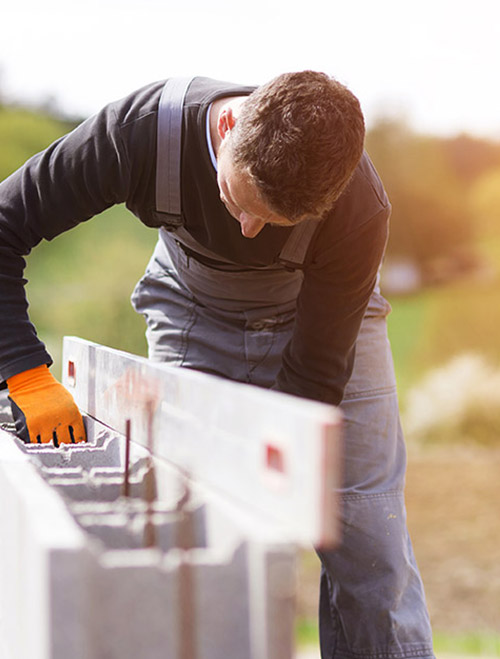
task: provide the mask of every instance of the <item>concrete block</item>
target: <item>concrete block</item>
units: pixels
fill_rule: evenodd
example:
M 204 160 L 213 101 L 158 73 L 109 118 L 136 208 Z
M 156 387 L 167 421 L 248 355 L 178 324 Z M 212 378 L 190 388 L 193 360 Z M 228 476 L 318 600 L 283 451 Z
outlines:
M 146 549 L 133 552 L 107 552 L 94 562 L 90 580 L 91 598 L 96 604 L 90 612 L 88 628 L 91 641 L 90 656 L 109 659 L 119 659 L 137 657 L 148 659 L 175 657 L 170 651 L 175 641 L 175 625 L 176 595 L 172 583 L 173 574 L 161 570 L 161 551 L 152 549 Z
M 45 484 L 26 455 L 17 450 L 11 436 L 0 431 L 0 484 L 2 541 L 0 547 L 1 618 L 3 622 L 2 634 L 12 659 L 54 659 L 61 634 L 65 635 L 64 645 L 68 656 L 83 659 L 81 615 L 86 605 L 83 596 L 85 592 L 85 573 L 84 568 L 85 538 L 58 494 Z M 72 606 L 68 608 L 64 603 L 71 592 Z
M 123 437 L 109 436 L 100 443 L 112 464 L 105 466 L 95 444 L 61 449 L 26 446 L 0 430 L 0 523 L 4 532 L 0 541 L 0 637 L 5 639 L 7 659 L 136 659 L 182 659 L 219 659 L 227 655 L 239 659 L 291 659 L 293 650 L 293 619 L 290 615 L 290 588 L 294 581 L 294 548 L 268 520 L 261 523 L 255 515 L 202 484 L 190 481 L 189 499 L 183 506 L 180 502 L 186 483 L 185 475 L 175 467 L 157 458 L 152 462 L 159 497 L 149 503 L 142 498 L 121 496 Z M 138 483 L 143 482 L 151 463 L 141 447 L 135 447 L 133 474 Z M 154 527 L 155 547 L 143 548 L 147 523 Z M 188 550 L 179 548 L 186 545 L 185 520 L 189 520 Z M 93 467 L 91 455 L 97 456 L 99 467 Z M 75 487 L 87 493 L 74 497 Z M 119 450 L 108 448 L 114 443 L 119 445 Z
M 84 470 L 100 467 L 123 466 L 123 445 L 116 433 L 112 434 L 111 431 L 104 431 L 95 438 L 95 443 L 90 442 L 73 445 L 69 444 L 61 444 L 57 449 L 52 443 L 44 444 L 25 444 L 19 440 L 15 439 L 21 449 L 37 463 L 46 468 L 73 468 L 80 467 Z

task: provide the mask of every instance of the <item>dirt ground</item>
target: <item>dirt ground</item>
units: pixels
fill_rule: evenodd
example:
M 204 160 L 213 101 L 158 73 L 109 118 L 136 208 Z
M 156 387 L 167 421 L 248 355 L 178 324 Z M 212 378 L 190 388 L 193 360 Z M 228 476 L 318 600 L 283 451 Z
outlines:
M 410 454 L 407 481 L 407 503 L 409 528 L 424 582 L 433 626 L 439 630 L 462 632 L 486 630 L 500 634 L 500 450 L 484 450 L 478 449 L 427 452 L 418 455 Z
M 500 450 L 452 448 L 446 450 L 428 449 L 418 452 L 410 450 L 406 493 L 409 528 L 425 587 L 434 631 L 457 633 L 486 631 L 500 633 Z M 315 619 L 317 607 L 317 581 L 318 567 L 316 557 L 308 553 L 303 557 L 299 579 L 299 614 Z

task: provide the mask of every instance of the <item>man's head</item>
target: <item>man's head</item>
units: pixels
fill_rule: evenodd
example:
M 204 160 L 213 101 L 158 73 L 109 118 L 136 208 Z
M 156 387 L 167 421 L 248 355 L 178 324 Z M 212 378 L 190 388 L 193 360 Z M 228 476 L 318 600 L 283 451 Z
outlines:
M 222 142 L 219 152 L 219 160 L 225 170 L 230 169 L 246 182 L 246 188 L 257 191 L 259 205 L 269 211 L 267 219 L 259 215 L 263 223 L 293 224 L 309 217 L 321 217 L 333 204 L 345 188 L 362 154 L 365 133 L 363 116 L 357 98 L 345 87 L 324 73 L 304 71 L 283 74 L 257 89 L 238 106 L 237 113 L 223 117 Z M 224 189 L 224 180 L 219 179 L 222 197 L 227 199 Z

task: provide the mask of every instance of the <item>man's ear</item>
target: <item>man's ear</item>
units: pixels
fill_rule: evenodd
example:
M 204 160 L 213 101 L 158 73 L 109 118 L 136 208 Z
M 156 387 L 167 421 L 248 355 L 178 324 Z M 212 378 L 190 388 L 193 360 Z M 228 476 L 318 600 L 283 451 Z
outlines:
M 236 121 L 233 111 L 230 105 L 226 105 L 228 106 L 224 106 L 219 115 L 218 120 L 217 128 L 219 137 L 223 140 L 227 134 L 229 132 L 234 128 Z

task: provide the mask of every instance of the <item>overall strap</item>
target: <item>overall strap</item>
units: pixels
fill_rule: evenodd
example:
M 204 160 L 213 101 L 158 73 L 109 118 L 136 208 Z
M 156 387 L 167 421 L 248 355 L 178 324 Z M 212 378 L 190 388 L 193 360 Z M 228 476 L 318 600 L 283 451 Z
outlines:
M 184 99 L 188 88 L 193 78 L 170 78 L 165 84 L 159 101 L 157 131 L 156 201 L 156 211 L 168 216 L 165 223 L 167 229 L 173 229 L 182 226 L 181 191 L 181 146 Z
M 288 239 L 282 249 L 278 257 L 278 262 L 283 265 L 286 269 L 290 270 L 301 269 L 304 265 L 307 251 L 314 235 L 321 222 L 320 220 L 310 219 L 301 222 L 295 225 Z

